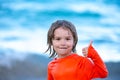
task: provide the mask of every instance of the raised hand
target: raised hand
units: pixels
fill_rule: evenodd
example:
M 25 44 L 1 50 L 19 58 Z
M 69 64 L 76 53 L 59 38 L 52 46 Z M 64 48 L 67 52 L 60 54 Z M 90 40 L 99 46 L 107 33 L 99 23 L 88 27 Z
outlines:
M 92 45 L 93 41 L 91 40 L 88 46 L 83 48 L 82 49 L 83 56 L 87 57 L 88 53 L 88 48 Z

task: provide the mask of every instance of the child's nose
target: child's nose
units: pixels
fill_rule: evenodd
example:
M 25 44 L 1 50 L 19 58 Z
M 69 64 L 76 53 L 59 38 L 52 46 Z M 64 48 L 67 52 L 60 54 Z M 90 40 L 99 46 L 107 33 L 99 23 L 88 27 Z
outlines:
M 61 45 L 65 45 L 66 43 L 66 41 L 65 40 L 61 40 Z

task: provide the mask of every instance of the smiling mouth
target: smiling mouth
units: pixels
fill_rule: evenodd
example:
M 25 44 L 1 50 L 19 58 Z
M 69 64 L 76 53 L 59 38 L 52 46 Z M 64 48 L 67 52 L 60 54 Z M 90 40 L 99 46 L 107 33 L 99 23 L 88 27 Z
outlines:
M 61 49 L 68 49 L 64 47 L 62 48 L 58 48 Z

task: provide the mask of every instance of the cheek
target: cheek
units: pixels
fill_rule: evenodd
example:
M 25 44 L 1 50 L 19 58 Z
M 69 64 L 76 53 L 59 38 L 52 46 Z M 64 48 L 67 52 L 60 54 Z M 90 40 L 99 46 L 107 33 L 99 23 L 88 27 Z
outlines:
M 74 42 L 70 42 L 69 45 L 69 46 L 73 47 L 74 46 Z
M 59 44 L 55 41 L 52 41 L 52 45 L 55 46 Z
M 75 42 L 73 42 L 73 46 L 75 46 Z
M 73 42 L 72 47 L 73 49 L 75 46 L 75 42 Z

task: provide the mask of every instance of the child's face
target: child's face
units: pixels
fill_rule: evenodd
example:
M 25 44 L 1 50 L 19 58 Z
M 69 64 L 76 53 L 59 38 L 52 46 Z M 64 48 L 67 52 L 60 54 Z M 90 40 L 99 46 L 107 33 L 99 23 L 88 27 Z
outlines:
M 57 54 L 59 58 L 61 58 L 69 55 L 69 53 L 70 55 L 74 44 L 74 39 L 72 34 L 70 30 L 69 29 L 65 29 L 61 27 L 59 28 L 57 28 L 54 32 L 54 37 L 52 41 L 52 43 L 53 47 Z

